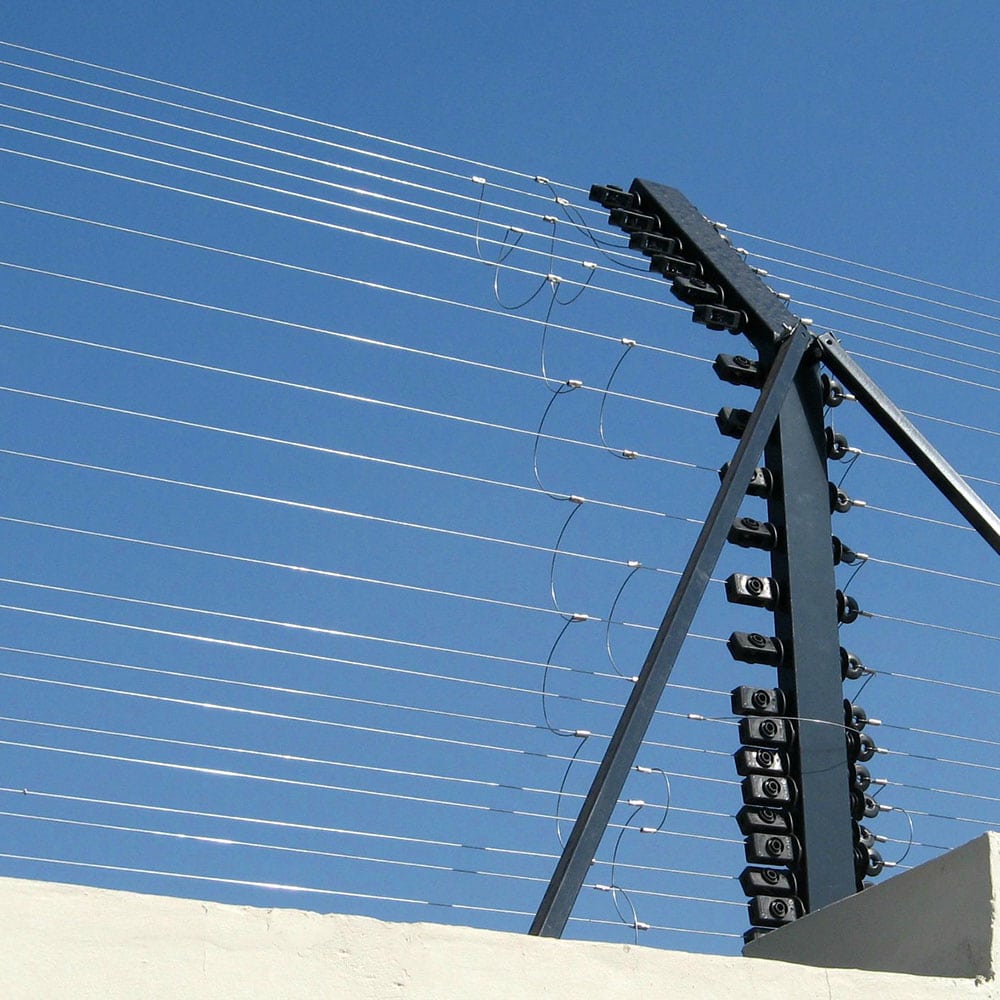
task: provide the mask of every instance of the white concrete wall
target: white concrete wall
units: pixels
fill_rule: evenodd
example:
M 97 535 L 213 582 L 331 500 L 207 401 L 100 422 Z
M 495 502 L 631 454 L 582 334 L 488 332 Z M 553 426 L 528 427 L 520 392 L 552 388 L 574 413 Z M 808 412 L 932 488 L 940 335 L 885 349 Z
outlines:
M 928 1000 L 951 996 L 1000 1000 L 1000 991 L 993 982 L 812 968 L 776 961 L 694 955 L 631 946 L 566 942 L 427 924 L 388 924 L 369 919 L 286 910 L 257 909 L 13 879 L 0 879 L 0 996 L 5 1000 L 193 1000 L 460 1000 L 608 998 L 635 1000 L 735 1000 L 739 997 L 838 1000 L 867 995 L 886 1000 Z

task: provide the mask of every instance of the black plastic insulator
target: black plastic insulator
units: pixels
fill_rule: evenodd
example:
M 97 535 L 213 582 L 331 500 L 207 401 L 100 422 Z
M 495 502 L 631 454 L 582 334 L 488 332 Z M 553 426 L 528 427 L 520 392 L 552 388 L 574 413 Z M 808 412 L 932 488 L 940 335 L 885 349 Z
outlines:
M 837 610 L 838 621 L 844 624 L 850 624 L 856 621 L 860 614 L 860 608 L 856 599 L 844 593 L 838 589 L 836 592 Z
M 743 779 L 741 787 L 744 802 L 748 805 L 779 807 L 788 807 L 794 803 L 796 796 L 796 787 L 791 779 L 777 776 L 751 775 Z
M 630 249 L 638 250 L 647 256 L 662 255 L 675 257 L 682 251 L 682 244 L 680 240 L 672 237 L 668 237 L 658 233 L 642 232 L 630 234 L 629 243 Z
M 853 765 L 853 786 L 863 792 L 867 791 L 871 784 L 872 779 L 870 771 L 864 764 L 857 763 Z
M 655 216 L 624 208 L 612 208 L 609 214 L 609 224 L 620 228 L 627 233 L 656 231 L 659 227 L 659 219 Z
M 759 833 L 750 835 L 745 841 L 745 856 L 747 861 L 752 864 L 759 864 L 793 866 L 799 857 L 799 845 L 797 839 L 791 835 Z
M 741 742 L 749 746 L 765 746 L 785 748 L 791 745 L 794 740 L 794 728 L 789 720 L 781 718 L 747 716 L 739 719 L 739 734 Z
M 854 704 L 846 698 L 843 703 L 844 707 L 845 722 L 845 726 L 859 733 L 863 731 L 868 722 L 867 712 L 859 705 Z
M 853 728 L 849 724 L 845 731 L 848 756 L 851 762 L 858 761 L 865 763 L 869 762 L 875 755 L 877 751 L 877 747 L 872 737 Z
M 760 895 L 750 900 L 748 904 L 749 917 L 752 924 L 757 926 L 773 928 L 783 926 L 799 918 L 802 914 L 803 910 L 801 902 L 795 897 Z
M 744 932 L 742 938 L 745 946 L 763 937 L 767 934 L 772 932 L 773 928 L 751 927 Z
M 849 444 L 847 438 L 842 434 L 835 432 L 830 426 L 825 429 L 825 441 L 827 458 L 833 461 L 838 461 L 844 458 L 849 452 Z
M 725 581 L 726 598 L 730 603 L 763 608 L 771 611 L 777 606 L 779 599 L 779 587 L 775 578 L 736 573 L 732 573 Z
M 849 794 L 850 812 L 853 821 L 857 822 L 864 818 L 865 801 L 865 797 L 863 793 L 856 789 L 851 789 Z
M 743 777 L 753 774 L 767 774 L 781 776 L 788 776 L 788 766 L 786 758 L 778 750 L 764 747 L 745 747 L 739 749 L 734 755 L 735 766 L 738 774 Z
M 852 506 L 851 496 L 835 484 L 831 482 L 829 485 L 830 507 L 831 513 L 846 513 L 850 511 Z
M 784 693 L 778 688 L 761 688 L 744 685 L 733 689 L 731 693 L 731 702 L 732 714 L 740 716 L 780 716 L 784 714 L 785 704 Z
M 766 499 L 771 496 L 774 486 L 774 476 L 770 469 L 758 467 L 754 469 L 745 494 Z M 719 468 L 719 476 L 720 480 L 724 479 L 729 467 L 729 462 Z
M 728 331 L 734 334 L 740 333 L 746 324 L 746 315 L 741 311 L 728 309 L 715 305 L 704 304 L 694 306 L 692 321 L 704 325 L 709 329 L 717 331 Z
M 843 647 L 840 647 L 840 652 L 841 672 L 843 680 L 857 680 L 864 674 L 866 669 L 864 663 L 855 655 Z
M 720 304 L 723 300 L 723 292 L 720 287 L 696 277 L 688 277 L 678 276 L 671 285 L 671 292 L 679 300 L 688 305 L 695 306 L 705 304 Z
M 884 870 L 884 862 L 879 852 L 873 848 L 868 851 L 868 862 L 866 870 L 864 874 L 870 877 L 876 877 Z
M 785 809 L 768 806 L 745 805 L 737 812 L 736 819 L 742 834 L 748 836 L 754 833 L 770 833 L 789 834 L 793 832 L 792 818 L 789 812 Z
M 730 543 L 746 548 L 760 549 L 766 551 L 770 551 L 775 548 L 778 536 L 776 527 L 768 522 L 762 522 L 750 517 L 742 517 L 733 522 L 727 537 Z
M 869 850 L 874 846 L 875 842 L 874 835 L 867 827 L 854 823 L 854 830 L 855 840 Z
M 834 565 L 846 564 L 847 565 L 853 565 L 858 562 L 859 558 L 858 554 L 843 543 L 841 539 L 836 536 L 832 536 L 832 544 Z
M 784 869 L 748 867 L 740 873 L 739 880 L 745 895 L 750 896 L 764 895 L 783 896 L 791 896 L 797 893 L 797 884 L 794 874 Z
M 821 376 L 824 404 L 831 408 L 835 408 L 845 401 L 847 394 L 839 382 L 825 373 Z
M 589 200 L 600 203 L 605 209 L 622 209 L 633 210 L 639 207 L 639 199 L 637 194 L 623 190 L 620 186 L 610 185 L 592 185 L 589 194 Z
M 697 262 L 683 258 L 662 254 L 657 254 L 651 258 L 649 268 L 650 272 L 658 273 L 669 279 L 676 281 L 699 281 L 702 270 L 701 265 Z
M 732 355 L 719 353 L 713 363 L 713 370 L 720 379 L 731 384 L 759 388 L 763 385 L 766 375 L 766 371 L 761 364 L 742 355 Z
M 744 409 L 728 407 L 722 407 L 716 415 L 716 423 L 719 431 L 722 435 L 738 439 L 742 437 L 751 415 L 750 411 Z
M 872 796 L 865 794 L 864 797 L 864 810 L 863 815 L 867 818 L 874 818 L 879 815 L 880 811 L 879 805 Z
M 727 647 L 733 659 L 742 662 L 763 664 L 776 667 L 782 664 L 784 653 L 783 646 L 780 640 L 775 637 L 766 636 L 760 633 L 732 632 L 727 642 Z

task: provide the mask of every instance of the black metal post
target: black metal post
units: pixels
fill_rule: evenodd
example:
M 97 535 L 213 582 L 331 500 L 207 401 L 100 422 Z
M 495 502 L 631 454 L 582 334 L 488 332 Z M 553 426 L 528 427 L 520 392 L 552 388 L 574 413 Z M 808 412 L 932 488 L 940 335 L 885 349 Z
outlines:
M 785 694 L 786 711 L 796 728 L 796 753 L 791 754 L 792 778 L 798 789 L 798 801 L 793 805 L 795 832 L 802 852 L 797 891 L 808 912 L 848 896 L 856 892 L 847 745 L 845 735 L 835 576 L 831 545 L 831 521 L 822 391 L 816 359 L 801 368 L 782 409 L 777 428 L 765 451 L 767 465 L 774 475 L 776 487 L 768 502 L 769 520 L 779 528 L 782 538 L 771 554 L 772 574 L 784 591 L 774 614 L 775 632 L 786 652 L 778 673 L 778 685 Z

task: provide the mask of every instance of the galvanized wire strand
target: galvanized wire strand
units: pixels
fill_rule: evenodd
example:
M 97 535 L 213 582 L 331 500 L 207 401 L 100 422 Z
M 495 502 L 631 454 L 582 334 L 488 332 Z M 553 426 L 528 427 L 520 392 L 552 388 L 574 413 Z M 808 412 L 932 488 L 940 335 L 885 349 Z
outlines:
M 470 810 L 476 812 L 497 813 L 550 822 L 557 818 L 554 814 L 550 814 L 455 800 L 450 800 L 300 779 L 281 777 L 236 770 L 152 759 L 0 738 L 0 746 L 60 754 L 84 759 L 126 764 L 133 764 L 216 778 L 245 780 L 298 788 L 365 796 L 375 798 Z M 546 759 L 561 759 L 555 755 L 506 747 L 496 747 L 469 742 L 438 739 L 438 741 L 480 749 L 494 750 Z M 735 839 L 661 829 L 660 834 L 683 838 L 728 843 L 742 843 Z M 703 776 L 672 772 L 667 772 L 673 778 L 695 781 L 713 781 Z M 381 735 L 398 735 L 392 732 L 367 727 L 352 727 Z M 585 761 L 595 767 L 598 761 Z M 429 740 L 434 738 L 417 736 L 416 738 Z
M 890 621 L 909 626 L 924 628 L 976 638 L 994 642 L 1000 642 L 1000 635 L 975 631 L 967 629 L 897 616 L 879 612 L 866 611 L 864 616 L 875 620 Z
M 170 237 L 160 233 L 120 226 L 89 218 L 62 213 L 20 203 L 0 200 L 0 206 L 12 208 L 134 236 L 138 236 L 191 249 L 196 249 L 254 263 L 258 263 L 312 276 L 326 278 L 368 289 L 402 295 L 412 299 L 466 309 L 476 313 L 561 331 L 609 342 L 620 343 L 620 338 L 594 331 L 528 316 L 506 310 L 497 309 L 341 274 L 336 272 L 293 264 L 289 262 L 262 257 L 212 245 Z M 637 342 L 633 345 L 638 349 L 680 359 L 707 364 L 712 363 L 709 358 L 667 348 L 658 345 Z M 667 303 L 670 308 L 680 308 Z
M 20 749 L 43 751 L 91 760 L 101 760 L 116 763 L 140 765 L 214 778 L 239 779 L 269 784 L 321 791 L 360 795 L 380 799 L 470 810 L 477 812 L 517 815 L 523 818 L 549 821 L 555 818 L 549 814 L 503 808 L 482 804 L 448 800 L 300 779 L 287 778 L 216 767 L 203 766 L 135 757 L 5 739 L 0 739 L 0 745 Z
M 270 108 L 132 73 L 0 40 L 0 45 L 134 79 L 236 105 L 339 131 L 372 141 L 382 142 L 427 155 L 438 156 L 482 168 L 505 173 L 522 179 L 550 184 L 547 178 L 396 140 L 391 139 Z M 730 233 L 898 278 L 966 296 L 1000 304 L 1000 300 L 939 283 L 766 237 L 730 227 Z M 193 107 L 58 74 L 0 59 L 0 64 L 12 66 L 26 71 L 140 99 L 265 130 L 280 133 L 284 131 L 254 122 L 237 119 Z M 462 180 L 469 180 L 464 174 L 453 173 L 411 161 L 398 161 L 416 168 L 444 174 Z M 284 132 L 291 137 L 333 146 L 338 144 L 299 133 Z M 348 146 L 351 151 L 388 160 L 393 158 Z M 588 190 L 559 182 L 562 188 L 582 193 Z M 509 189 L 519 194 L 531 194 L 520 189 Z M 576 206 L 583 209 L 597 212 L 587 206 Z
M 391 145 L 403 149 L 466 164 L 473 167 L 490 170 L 537 183 L 544 179 L 536 175 L 377 135 L 296 114 L 161 80 L 0 40 L 0 45 L 144 82 L 303 123 L 329 129 L 361 139 Z M 416 161 L 400 159 L 360 148 L 347 146 L 306 134 L 289 131 L 150 96 L 7 61 L 0 59 L 0 65 L 6 65 L 40 75 L 79 84 L 83 86 L 131 97 L 166 106 L 333 148 L 340 148 L 363 155 L 462 180 L 468 179 L 465 175 L 430 166 Z M 561 184 L 565 188 L 584 193 L 588 189 Z M 519 193 L 525 193 L 519 188 L 504 188 Z
M 546 882 L 546 878 L 520 873 L 506 873 L 426 862 L 408 861 L 322 849 L 297 847 L 200 834 L 196 834 L 69 818 L 0 810 L 0 815 L 8 818 L 80 828 L 158 837 L 176 841 L 236 848 L 271 851 L 305 857 L 326 858 L 355 862 L 380 864 L 419 871 L 433 871 L 532 882 Z
M 299 330 L 366 342 L 368 338 L 357 338 L 323 328 L 260 315 L 147 291 L 20 264 L 10 261 L 0 260 L 0 267 L 51 277 L 182 305 Z M 370 404 L 425 416 L 437 417 L 467 424 L 536 437 L 540 432 L 524 428 L 513 428 L 507 425 L 394 402 L 331 389 L 285 382 L 286 387 L 306 389 L 339 399 Z M 696 416 L 714 418 L 715 413 L 666 401 L 647 400 L 659 407 Z M 543 435 L 548 439 L 604 451 L 604 444 L 551 435 Z M 668 464 L 679 464 L 677 460 L 643 453 L 642 458 Z M 262 381 L 268 380 L 245 373 L 234 373 L 224 369 L 213 369 L 226 374 L 239 374 Z M 647 401 L 645 397 L 633 397 L 638 401 Z M 480 363 L 469 362 L 478 366 L 490 367 Z
M 769 274 L 768 281 L 772 280 L 797 287 L 828 294 L 836 298 L 873 306 L 912 317 L 931 321 L 937 325 L 946 326 L 1000 340 L 1000 334 L 980 327 L 884 302 L 775 274 Z M 800 304 L 809 308 L 846 316 L 908 332 L 918 332 L 905 327 L 898 327 L 870 317 L 857 316 L 847 313 L 842 313 L 828 305 L 801 301 Z M 966 346 L 972 346 L 959 341 L 947 341 Z M 1000 320 L 1000 317 L 987 316 L 987 318 Z
M 364 513 L 356 511 L 242 491 L 207 484 L 175 479 L 90 463 L 86 463 L 28 452 L 0 448 L 0 454 L 71 468 L 118 476 L 143 482 L 150 482 L 182 487 L 210 494 L 271 504 L 291 509 L 352 519 L 394 527 L 421 530 L 434 534 L 508 546 L 514 548 L 551 554 L 551 547 L 475 533 Z M 670 517 L 696 524 L 702 523 L 692 519 Z M 616 565 L 620 560 L 610 560 Z M 584 559 L 592 558 L 581 554 Z
M 251 211 L 275 218 L 317 226 L 323 229 L 374 240 L 383 243 L 415 250 L 420 250 L 449 259 L 475 263 L 482 266 L 484 262 L 477 256 L 340 224 L 237 200 L 209 194 L 72 162 L 30 153 L 0 145 L 0 152 L 53 165 L 63 166 L 95 175 L 126 181 L 142 186 L 184 195 L 214 203 Z M 639 302 L 660 308 L 685 310 L 683 306 L 599 285 L 590 285 L 596 292 L 627 300 Z M 490 262 L 489 267 L 538 278 L 546 277 L 542 273 L 504 263 Z M 588 268 L 587 277 L 580 282 L 561 277 L 563 283 L 579 288 L 587 287 L 593 275 Z M 472 238 L 470 234 L 458 233 L 463 238 Z
M 202 371 L 245 379 L 263 384 L 271 384 L 284 388 L 329 395 L 334 391 L 322 387 L 273 378 L 252 373 L 202 364 L 182 359 L 121 348 L 0 323 L 0 329 L 95 348 Z M 396 460 L 345 450 L 324 447 L 325 453 L 339 457 L 372 463 L 402 470 L 433 474 L 457 480 L 504 488 L 535 495 L 548 495 L 546 491 L 530 486 Z M 658 516 L 668 516 L 666 512 L 587 497 L 585 501 L 596 506 L 625 512 Z M 700 471 L 716 472 L 710 468 L 663 457 L 665 462 Z M 173 418 L 157 418 L 169 421 Z
M 0 577 L 0 584 L 23 587 L 55 593 L 87 597 L 145 607 L 195 614 L 232 621 L 236 621 L 336 637 L 343 637 L 346 633 L 340 630 L 302 623 L 244 615 L 213 609 L 209 609 L 88 590 L 14 578 Z M 487 599 L 482 599 L 482 603 L 542 612 L 565 618 L 565 613 L 556 609 L 542 608 Z M 574 616 L 569 621 L 601 623 L 602 618 L 588 615 L 584 617 Z M 617 622 L 624 627 L 656 631 L 652 626 L 644 626 L 639 623 Z M 474 600 L 473 596 L 441 591 L 438 596 L 461 597 Z M 427 593 L 435 593 L 429 588 L 404 587 Z
M 460 776 L 362 764 L 354 762 L 313 757 L 299 754 L 271 752 L 253 748 L 184 740 L 151 735 L 0 715 L 0 721 L 14 725 L 31 726 L 81 734 L 94 735 L 183 748 L 234 754 L 287 763 L 319 765 L 351 771 L 465 785 L 563 798 L 584 799 L 584 794 L 567 792 L 564 788 L 553 789 L 516 785 L 511 783 L 469 778 Z M 4 678 L 53 684 L 87 691 L 134 697 L 204 709 L 229 711 L 290 721 L 324 724 L 322 720 L 248 710 L 237 707 L 198 703 L 190 700 L 147 695 L 137 692 L 118 690 L 3 673 Z M 731 815 L 685 807 L 684 812 L 696 815 L 731 819 Z M 420 798 L 421 802 L 452 805 L 457 803 Z M 528 724 L 510 723 L 531 728 L 540 728 Z M 355 699 L 361 704 L 374 704 L 361 699 Z M 455 714 L 456 718 L 469 718 Z M 504 720 L 480 720 L 498 722 Z
M 1000 368 L 989 366 L 939 353 L 901 344 L 883 339 L 864 335 L 854 331 L 831 327 L 830 332 L 836 335 L 883 347 L 887 347 L 904 354 L 910 354 L 923 358 L 927 358 L 974 371 L 990 374 L 1000 374 Z M 914 368 L 912 370 L 959 382 L 964 382 L 959 378 L 930 370 Z M 891 365 L 896 363 L 886 359 L 874 358 Z M 853 349 L 850 354 L 861 357 L 866 357 Z M 906 369 L 910 366 L 900 363 L 898 367 Z M 993 388 L 996 392 L 996 386 L 983 386 L 983 388 Z M 974 381 L 969 385 L 978 385 Z
M 457 193 L 404 181 L 383 175 L 280 150 L 143 116 L 128 115 L 146 122 L 197 133 L 208 137 L 310 161 L 331 168 L 361 175 L 373 180 L 394 181 L 422 191 L 470 201 L 477 204 L 476 214 L 470 214 L 325 179 L 265 165 L 145 136 L 0 102 L 1 108 L 126 139 L 158 146 L 178 152 L 191 154 L 238 166 L 247 167 L 284 177 L 316 184 L 336 191 L 372 199 L 476 224 L 474 238 L 477 248 L 481 242 L 502 246 L 505 241 L 485 238 L 479 234 L 483 226 L 510 231 L 509 223 L 484 218 L 480 210 L 484 205 L 536 221 L 554 219 L 551 244 L 590 250 L 593 245 L 555 235 L 555 224 L 560 221 L 551 216 L 542 217 L 537 210 L 532 211 Z M 329 202 L 331 206 L 368 215 L 368 210 L 359 206 Z M 75 141 L 53 133 L 30 132 L 41 137 L 70 142 Z M 128 157 L 132 154 L 110 147 L 93 147 Z M 96 105 L 86 105 L 110 113 L 129 114 Z M 425 225 L 412 219 L 397 218 L 393 220 L 420 226 Z M 660 281 L 657 277 L 644 273 L 641 280 Z M 572 262 L 576 258 L 554 257 L 549 258 Z M 621 262 L 611 258 L 613 263 L 622 263 L 629 258 L 624 254 L 619 254 L 625 259 Z M 29 91 L 48 97 L 55 96 L 36 91 Z M 177 164 L 169 164 L 178 169 L 187 169 Z M 241 183 L 236 178 L 226 177 L 231 181 Z M 0 81 L 0 86 L 13 86 Z M 530 233 L 541 238 L 542 233 Z M 628 272 L 638 277 L 632 268 Z M 519 227 L 519 233 L 527 234 Z
M 243 564 L 283 570 L 326 578 L 397 588 L 437 596 L 455 597 L 524 610 L 550 610 L 531 605 L 449 591 L 368 577 L 315 567 L 288 563 L 215 550 L 159 541 L 152 539 L 82 528 L 0 514 L 0 523 L 14 524 L 94 538 L 235 562 Z M 628 565 L 622 561 L 595 557 L 595 561 L 603 562 L 612 565 Z M 678 570 L 649 570 L 677 578 L 681 575 Z M 553 559 L 557 554 L 578 555 L 570 550 L 552 549 Z M 608 617 L 596 620 L 612 623 Z M 723 582 L 714 578 L 712 582 Z
M 506 236 L 511 230 L 509 223 L 480 219 L 474 216 L 297 173 L 158 140 L 34 112 L 0 103 L 0 107 L 37 115 L 139 141 L 166 147 L 175 151 L 198 155 L 231 164 L 316 184 L 341 192 L 382 201 L 405 208 L 417 208 L 432 214 L 476 224 L 477 231 L 472 233 L 414 219 L 294 190 L 265 184 L 238 177 L 80 140 L 0 122 L 0 128 L 147 163 L 317 204 L 351 213 L 463 239 L 472 239 L 478 247 L 481 242 L 499 247 L 501 251 L 507 246 Z M 546 257 L 550 265 L 555 261 L 566 264 L 588 264 L 578 258 L 555 254 L 555 243 L 566 244 L 573 247 L 586 246 L 555 236 L 554 225 L 552 234 L 532 233 L 518 226 L 519 237 L 515 246 L 528 255 Z M 520 236 L 531 235 L 550 242 L 549 250 L 541 250 L 521 244 Z M 658 276 L 627 271 L 614 273 L 655 284 L 662 282 Z M 481 236 L 478 231 L 484 224 L 504 231 L 504 239 L 497 239 Z M 496 269 L 509 256 L 509 252 L 490 262 Z M 591 281 L 595 269 L 591 268 L 586 284 Z
M 940 307 L 947 310 L 984 319 L 1000 321 L 1000 315 L 964 307 L 926 296 L 904 291 L 900 289 L 852 277 L 839 273 L 781 258 L 774 257 L 755 251 L 747 251 L 745 256 L 771 264 L 777 264 L 851 284 L 906 299 Z M 840 293 L 834 290 L 827 290 L 838 296 Z
M 90 658 L 80 655 L 72 655 L 5 645 L 0 645 L 0 651 L 17 655 L 40 657 L 74 664 L 95 666 L 156 677 L 168 677 L 274 694 L 334 701 L 343 701 L 342 697 L 328 692 L 285 685 L 267 684 L 207 674 Z M 537 689 L 472 678 L 467 678 L 351 659 L 315 654 L 307 654 L 313 660 L 420 678 L 424 680 L 441 681 L 529 696 L 535 700 L 538 695 Z M 619 703 L 562 694 L 551 694 L 549 697 L 620 710 L 624 706 Z M 293 651 L 275 647 L 251 646 L 253 651 L 264 651 L 291 657 L 299 655 Z M 588 673 L 579 668 L 550 664 L 552 670 Z M 685 748 L 677 745 L 677 750 L 690 749 L 700 752 L 702 748 Z M 17 675 L 29 681 L 36 675 Z M 44 678 L 36 678 L 43 683 L 55 682 Z M 244 646 L 240 643 L 231 643 L 238 649 Z
M 888 276 L 976 299 L 1000 305 L 1000 299 L 961 289 L 945 284 L 936 282 L 816 250 L 811 249 L 730 227 L 728 233 L 793 250 L 813 256 L 863 269 Z
M 324 825 L 181 808 L 142 802 L 59 793 L 32 788 L 0 786 L 0 792 L 24 798 L 45 799 L 56 802 L 99 806 L 173 816 L 223 821 L 286 830 L 328 834 L 412 845 L 472 850 L 484 853 L 553 861 L 558 859 L 558 854 L 491 845 L 470 843 Z M 732 881 L 734 876 L 708 872 L 618 861 L 617 867 L 638 871 Z M 593 864 L 607 866 L 611 862 L 596 858 Z M 916 844 L 923 847 L 935 845 Z
M 0 603 L 0 609 L 61 621 L 70 621 L 202 643 L 215 646 L 246 651 L 272 653 L 323 663 L 337 663 L 393 672 L 410 674 L 459 683 L 487 683 L 446 675 L 430 674 L 394 667 L 267 645 L 224 639 L 197 633 L 184 632 L 40 609 Z M 466 657 L 512 665 L 545 668 L 545 662 L 474 650 L 468 650 L 386 637 L 344 632 L 343 637 L 382 644 Z M 722 643 L 721 638 L 688 632 L 689 638 Z M 580 669 L 550 663 L 549 669 L 570 670 Z M 614 674 L 599 674 L 595 672 L 595 676 L 621 681 Z M 102 661 L 86 661 L 115 666 L 119 665 Z M 567 698 L 566 694 L 555 697 Z
M 288 221 L 302 222 L 328 230 L 441 256 L 454 260 L 484 264 L 483 260 L 475 255 L 355 227 L 180 187 L 56 158 L 38 155 L 0 145 L 0 152 L 174 193 L 263 214 Z M 59 140 L 133 159 L 247 187 L 335 208 L 344 208 L 378 220 L 404 224 L 466 240 L 474 239 L 474 234 L 416 221 L 370 209 L 356 208 L 314 196 L 182 165 L 67 139 Z M 585 279 L 577 280 L 559 276 L 560 282 L 579 289 L 590 287 L 603 294 L 665 308 L 683 308 L 664 301 L 601 285 L 591 285 L 594 274 L 589 262 L 570 258 L 556 258 L 563 262 L 583 267 L 587 272 Z M 527 275 L 536 279 L 545 278 L 546 274 L 499 261 L 489 261 L 491 269 Z M 0 128 L 36 135 L 45 135 L 1 123 Z M 550 253 L 525 247 L 524 253 L 543 255 L 548 260 Z

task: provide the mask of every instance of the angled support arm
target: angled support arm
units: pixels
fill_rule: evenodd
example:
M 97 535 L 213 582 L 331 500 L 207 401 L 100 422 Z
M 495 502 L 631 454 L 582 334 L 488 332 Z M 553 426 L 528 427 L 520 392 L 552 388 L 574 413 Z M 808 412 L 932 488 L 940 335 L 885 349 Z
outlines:
M 780 346 L 746 429 L 693 549 L 559 861 L 529 932 L 534 935 L 560 937 L 601 841 L 726 540 L 728 531 L 745 497 L 745 491 L 806 353 L 815 338 L 799 323 Z
M 991 547 L 1000 555 L 1000 519 L 993 511 L 912 424 L 903 413 L 847 353 L 833 335 L 828 333 L 816 338 L 822 352 L 823 363 L 856 397 L 872 417 Z

